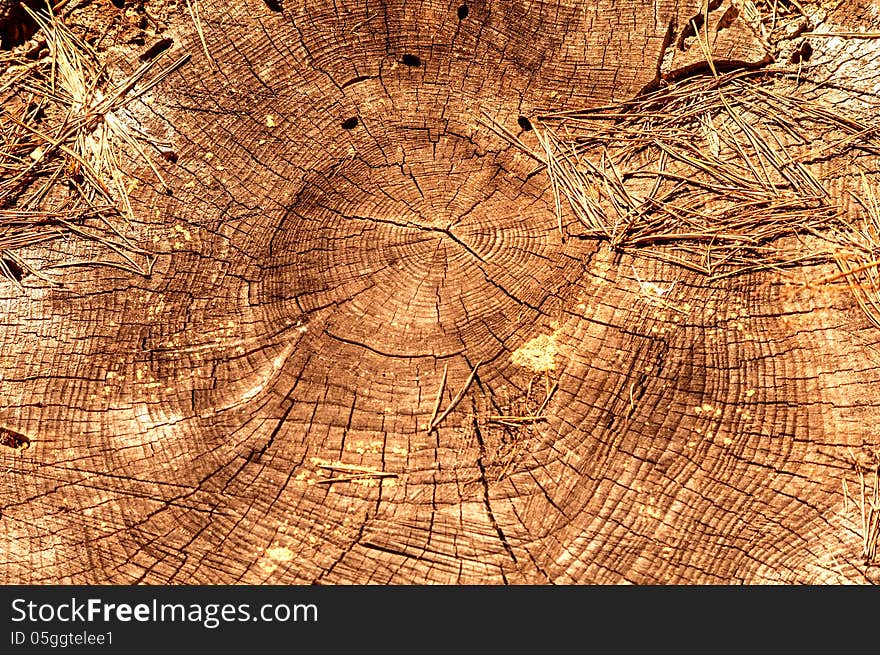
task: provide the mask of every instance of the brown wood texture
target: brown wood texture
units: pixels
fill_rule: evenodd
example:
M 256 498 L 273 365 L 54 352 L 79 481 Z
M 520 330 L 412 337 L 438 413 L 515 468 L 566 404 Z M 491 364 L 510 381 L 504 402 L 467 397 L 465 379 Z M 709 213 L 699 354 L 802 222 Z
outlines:
M 715 281 L 674 266 L 610 251 L 606 243 L 580 238 L 577 220 L 567 211 L 562 240 L 546 170 L 480 121 L 484 114 L 538 149 L 527 122 L 540 112 L 593 107 L 626 99 L 701 64 L 701 52 L 683 32 L 703 3 L 668 0 L 506 0 L 457 2 L 292 2 L 202 0 L 199 8 L 211 62 L 184 7 L 162 13 L 163 33 L 141 46 L 104 42 L 120 71 L 161 36 L 194 59 L 133 106 L 142 129 L 172 143 L 177 159 L 159 164 L 174 195 L 161 194 L 154 174 L 134 160 L 136 230 L 157 259 L 149 278 L 113 268 L 68 268 L 62 290 L 25 277 L 23 289 L 0 280 L 0 428 L 0 579 L 5 583 L 832 583 L 877 581 L 876 569 L 862 561 L 858 519 L 841 494 L 842 477 L 854 481 L 850 458 L 880 455 L 880 335 L 841 284 L 809 289 L 769 270 Z M 725 0 L 709 12 L 717 62 L 765 64 L 772 55 Z M 869 88 L 876 50 L 868 40 L 837 46 L 822 39 L 829 76 L 841 65 L 855 66 L 852 85 Z M 846 4 L 824 10 L 827 23 L 868 30 L 879 20 L 870 5 Z M 677 310 L 646 301 L 639 280 L 673 288 Z M 804 268 L 805 279 L 834 271 Z

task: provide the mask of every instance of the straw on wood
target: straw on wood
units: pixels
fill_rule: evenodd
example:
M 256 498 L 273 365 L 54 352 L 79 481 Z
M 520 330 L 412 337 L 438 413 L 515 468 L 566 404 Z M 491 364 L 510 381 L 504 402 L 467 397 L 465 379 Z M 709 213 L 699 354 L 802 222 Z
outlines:
M 560 213 L 564 202 L 581 224 L 585 235 L 606 240 L 616 249 L 651 254 L 716 277 L 737 271 L 832 259 L 831 246 L 806 253 L 780 247 L 781 238 L 823 235 L 841 219 L 841 210 L 822 183 L 810 162 L 852 148 L 875 148 L 873 127 L 804 98 L 777 74 L 741 71 L 718 77 L 711 75 L 692 76 L 649 94 L 613 106 L 545 115 L 536 120 L 536 135 Z M 832 133 L 856 138 L 824 143 L 824 136 Z
M 104 264 L 148 275 L 155 258 L 136 244 L 131 225 L 135 216 L 129 196 L 133 181 L 121 167 L 125 156 L 142 159 L 164 189 L 168 185 L 146 150 L 156 144 L 125 115 L 126 105 L 151 89 L 187 62 L 187 55 L 159 68 L 160 57 L 145 63 L 125 79 L 112 80 L 95 49 L 69 29 L 49 7 L 39 13 L 28 10 L 40 30 L 48 48 L 48 55 L 34 62 L 21 53 L 9 53 L 0 69 L 0 93 L 5 111 L 0 134 L 0 262 L 0 273 L 17 280 L 22 276 L 9 268 L 10 261 L 22 272 L 38 273 L 38 267 L 20 253 L 24 248 L 62 238 L 89 241 L 90 246 L 80 249 L 86 255 L 75 261 L 65 259 L 50 262 L 52 266 Z
M 833 159 L 844 169 L 862 154 L 880 155 L 877 125 L 809 97 L 804 88 L 815 94 L 823 87 L 785 69 L 736 70 L 720 76 L 699 28 L 692 26 L 706 58 L 709 72 L 694 74 L 627 101 L 600 107 L 544 114 L 533 121 L 538 148 L 534 150 L 508 130 L 484 117 L 480 122 L 545 165 L 553 195 L 558 226 L 562 232 L 564 207 L 581 223 L 578 236 L 606 240 L 614 250 L 656 257 L 702 273 L 713 279 L 748 271 L 836 261 L 841 273 L 826 280 L 845 279 L 870 321 L 880 328 L 880 207 L 873 189 L 864 182 L 861 196 L 852 191 L 865 216 L 854 224 L 839 198 L 832 197 L 822 179 L 823 164 Z

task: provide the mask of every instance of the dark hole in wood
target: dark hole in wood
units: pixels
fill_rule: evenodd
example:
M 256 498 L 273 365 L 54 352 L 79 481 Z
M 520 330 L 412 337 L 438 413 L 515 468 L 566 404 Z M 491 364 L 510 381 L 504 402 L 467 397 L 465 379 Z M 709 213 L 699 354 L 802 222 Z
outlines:
M 0 274 L 5 273 L 14 279 L 19 282 L 24 278 L 24 270 L 17 262 L 3 257 L 0 261 Z
M 137 26 L 139 29 L 144 30 L 149 26 L 148 19 L 147 20 L 146 16 L 141 16 L 138 21 Z
M 469 8 L 465 3 L 458 8 L 457 13 L 459 20 L 463 20 L 467 18 L 469 14 Z
M 10 50 L 24 43 L 34 35 L 37 29 L 36 23 L 24 10 L 17 1 L 0 26 L 0 50 Z
M 31 114 L 30 118 L 33 122 L 38 123 L 42 121 L 45 116 L 45 113 L 43 107 L 38 105 L 35 103 L 31 103 L 28 107 L 27 111 Z
M 120 9 L 124 9 L 126 4 L 125 0 L 111 0 L 111 3 L 116 7 Z
M 265 5 L 273 12 L 283 12 L 282 0 L 264 0 Z
M 525 131 L 532 131 L 533 127 L 530 121 L 527 117 L 520 115 L 517 121 L 520 127 Z
M 717 25 L 716 32 L 721 32 L 721 31 L 729 28 L 736 20 L 739 17 L 740 11 L 735 5 L 731 5 L 722 16 Z
M 163 158 L 173 164 L 178 162 L 178 156 L 176 152 L 172 150 L 166 150 L 162 152 Z
M 49 54 L 49 49 L 45 42 L 42 42 L 35 45 L 35 46 L 24 53 L 25 60 L 36 61 Z M 40 74 L 36 73 L 34 74 L 38 75 Z
M 809 42 L 805 41 L 798 49 L 794 51 L 790 59 L 791 63 L 796 64 L 807 61 L 809 60 L 813 53 L 813 48 Z
M 421 66 L 421 60 L 418 56 L 410 54 L 404 54 L 402 58 L 402 63 L 408 66 L 413 67 L 417 67 Z
M 169 49 L 173 44 L 173 40 L 170 38 L 162 38 L 154 44 L 146 51 L 140 55 L 139 59 L 142 61 L 148 61 L 156 57 L 163 52 Z
M 22 449 L 29 447 L 30 440 L 27 436 L 18 432 L 4 427 L 0 427 L 0 444 L 11 448 Z
M 359 123 L 357 116 L 346 119 L 341 125 L 341 127 L 346 130 L 351 130 L 355 128 Z
M 136 35 L 129 40 L 129 44 L 130 43 L 134 45 L 141 46 L 145 45 L 146 40 L 144 35 Z
M 813 49 L 812 45 L 808 42 L 804 42 L 804 43 L 800 51 L 801 53 L 801 60 L 806 61 L 810 59 L 813 53 Z
M 696 36 L 698 31 L 702 28 L 705 20 L 702 14 L 700 14 L 693 17 L 684 28 L 679 39 L 679 49 L 683 51 L 687 50 L 689 44 L 686 42 L 690 39 Z

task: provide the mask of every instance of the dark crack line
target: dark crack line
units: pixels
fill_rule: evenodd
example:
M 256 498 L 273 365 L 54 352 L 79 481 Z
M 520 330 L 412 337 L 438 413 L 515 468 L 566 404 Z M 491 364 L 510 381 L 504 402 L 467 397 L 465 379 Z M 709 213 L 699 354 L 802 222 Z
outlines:
M 259 450 L 253 449 L 247 458 L 247 463 L 254 462 L 259 462 L 262 457 L 273 444 L 277 436 L 288 418 L 296 403 L 291 397 L 299 384 L 306 369 L 312 358 L 311 352 L 306 359 L 297 375 L 293 385 L 285 396 L 282 402 L 289 401 L 289 405 L 285 410 L 267 440 Z M 236 478 L 240 470 L 233 476 L 230 481 Z
M 411 360 L 423 358 L 430 358 L 435 357 L 435 353 L 428 352 L 412 354 L 396 353 L 392 353 L 379 350 L 365 343 L 356 340 L 344 338 L 333 333 L 328 329 L 324 329 L 324 333 L 330 338 L 343 343 L 365 349 L 383 357 Z M 448 353 L 446 357 L 462 354 L 463 350 L 452 353 Z
M 483 502 L 492 526 L 496 532 L 501 543 L 515 565 L 519 563 L 501 527 L 498 523 L 495 516 L 491 505 L 489 487 L 484 460 L 486 451 L 484 441 L 476 415 L 476 411 L 474 411 L 473 425 L 474 433 L 478 443 L 480 451 L 480 455 L 477 459 L 477 464 L 480 471 L 480 480 L 483 490 Z M 501 573 L 505 584 L 509 584 L 502 567 Z

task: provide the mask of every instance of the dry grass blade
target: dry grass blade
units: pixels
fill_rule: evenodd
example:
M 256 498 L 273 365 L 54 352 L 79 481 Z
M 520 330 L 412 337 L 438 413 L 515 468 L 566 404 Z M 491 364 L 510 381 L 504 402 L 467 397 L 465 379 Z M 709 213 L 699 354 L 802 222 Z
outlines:
M 494 423 L 498 423 L 514 427 L 524 424 L 530 424 L 538 422 L 546 421 L 548 417 L 537 415 L 525 415 L 521 416 L 517 415 L 491 415 L 487 417 L 487 421 Z
M 398 478 L 397 474 L 367 467 L 338 463 L 340 464 L 318 464 L 317 468 L 332 474 L 337 473 L 341 474 L 332 477 L 315 480 L 317 484 L 330 484 L 344 482 L 350 482 Z
M 211 67 L 216 69 L 217 65 L 212 56 L 208 47 L 200 15 L 200 4 L 199 0 L 186 0 L 187 8 L 195 28 L 206 57 Z
M 544 399 L 538 410 L 534 413 L 538 416 L 542 416 L 547 406 L 558 388 L 558 382 L 554 382 L 552 386 L 548 388 Z
M 880 32 L 866 32 L 844 31 L 833 31 L 831 32 L 804 32 L 801 36 L 808 37 L 844 38 L 851 39 L 876 39 L 880 38 Z
M 842 478 L 842 489 L 844 497 L 844 510 L 847 514 L 851 508 L 857 509 L 858 529 L 862 542 L 862 550 L 861 555 L 865 566 L 878 565 L 878 544 L 880 544 L 880 466 L 866 469 L 854 458 L 853 463 L 856 473 L 858 493 L 854 496 L 850 491 L 846 477 Z
M 439 411 L 446 384 L 448 373 L 448 364 L 444 364 L 444 368 L 443 372 L 430 419 L 429 419 L 426 430 L 430 432 L 433 427 Z
M 429 432 L 433 431 L 454 409 L 462 399 L 466 393 L 476 376 L 478 368 L 483 363 L 478 361 L 473 368 L 461 390 L 456 395 L 444 411 L 435 419 L 429 424 L 428 431 Z

